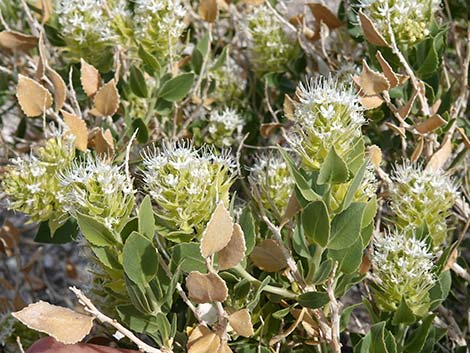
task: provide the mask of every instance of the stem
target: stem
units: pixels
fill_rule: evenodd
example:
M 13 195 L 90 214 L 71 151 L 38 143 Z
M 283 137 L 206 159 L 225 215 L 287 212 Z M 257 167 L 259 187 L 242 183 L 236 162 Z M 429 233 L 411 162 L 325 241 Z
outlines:
M 269 285 L 266 285 L 263 289 L 263 291 L 282 296 L 282 297 L 290 299 L 296 299 L 298 295 L 286 289 L 273 286 Z M 242 277 L 252 283 L 261 284 L 261 282 L 250 274 L 249 274 L 240 264 L 233 268 L 233 270 L 234 270 Z
M 340 322 L 339 305 L 336 299 L 334 291 L 335 281 L 335 276 L 338 265 L 338 262 L 336 262 L 333 269 L 330 280 L 328 281 L 327 290 L 328 295 L 330 300 L 331 330 L 331 338 L 330 345 L 333 353 L 341 353 L 340 332 Z

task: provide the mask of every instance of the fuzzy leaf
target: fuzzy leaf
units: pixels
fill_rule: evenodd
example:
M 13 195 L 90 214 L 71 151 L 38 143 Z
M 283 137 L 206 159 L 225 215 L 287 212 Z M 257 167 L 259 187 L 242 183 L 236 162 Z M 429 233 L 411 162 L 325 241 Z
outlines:
M 309 203 L 302 213 L 302 222 L 305 234 L 310 243 L 314 243 L 324 247 L 327 245 L 330 235 L 330 221 L 327 208 L 324 202 L 322 200 L 316 201 Z
M 327 156 L 320 169 L 320 172 L 318 176 L 317 183 L 320 185 L 328 183 L 334 183 L 332 184 L 342 183 L 348 180 L 349 172 L 346 163 L 342 159 L 336 152 L 335 148 L 333 146 L 329 152 Z
M 233 227 L 232 218 L 222 202 L 220 202 L 213 213 L 202 235 L 201 242 L 201 255 L 206 258 L 223 249 L 229 242 L 232 236 Z
M 282 270 L 287 267 L 287 263 L 283 253 L 278 243 L 274 240 L 270 239 L 265 239 L 261 244 L 256 246 L 253 250 L 250 257 L 254 264 L 259 268 L 264 271 L 269 272 L 277 272 Z
M 146 285 L 156 276 L 158 268 L 158 255 L 156 250 L 150 241 L 146 237 L 134 231 L 127 239 L 123 249 L 123 267 L 126 274 L 133 282 L 142 287 Z
M 96 93 L 94 99 L 94 109 L 98 114 L 96 115 L 107 116 L 111 116 L 115 114 L 118 109 L 119 105 L 119 94 L 116 87 L 116 83 L 114 79 L 112 79 L 101 87 Z
M 228 319 L 231 326 L 235 331 L 239 335 L 245 337 L 250 337 L 254 335 L 253 324 L 252 326 L 251 316 L 248 309 L 242 309 L 230 315 Z
M 199 304 L 214 302 L 224 302 L 228 294 L 228 290 L 225 281 L 221 277 L 214 273 L 203 274 L 193 270 L 186 279 L 186 285 L 188 289 L 190 299 Z
M 223 249 L 218 252 L 218 270 L 224 270 L 229 269 L 237 265 L 242 260 L 245 255 L 246 248 L 245 244 L 245 240 L 243 232 L 239 224 L 234 224 L 231 238 L 229 242 Z

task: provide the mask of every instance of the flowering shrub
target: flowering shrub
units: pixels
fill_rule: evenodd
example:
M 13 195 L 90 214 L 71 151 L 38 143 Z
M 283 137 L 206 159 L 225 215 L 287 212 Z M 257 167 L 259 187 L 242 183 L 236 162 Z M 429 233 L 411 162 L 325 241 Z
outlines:
M 468 339 L 468 229 L 470 213 L 468 183 L 470 34 L 467 9 L 461 0 L 436 1 L 362 0 L 306 3 L 299 2 L 139 0 L 4 0 L 0 5 L 0 200 L 2 207 L 0 230 L 0 283 L 6 290 L 0 294 L 0 351 L 15 352 L 21 344 L 35 352 L 44 342 L 58 349 L 95 349 L 92 342 L 150 353 L 200 353 L 333 352 L 378 353 L 465 352 Z M 67 298 L 55 294 L 72 282 L 40 272 L 46 261 L 76 280 Z M 52 253 L 66 249 L 70 258 L 50 259 Z M 74 310 L 59 306 L 77 301 Z M 52 337 L 33 344 L 43 334 Z

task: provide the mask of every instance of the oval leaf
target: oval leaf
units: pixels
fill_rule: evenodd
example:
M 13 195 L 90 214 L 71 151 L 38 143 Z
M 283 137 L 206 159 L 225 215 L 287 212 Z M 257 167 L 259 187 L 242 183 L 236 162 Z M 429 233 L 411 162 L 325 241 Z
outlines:
M 232 218 L 222 202 L 220 202 L 213 213 L 202 235 L 200 248 L 202 256 L 206 258 L 221 250 L 229 243 L 232 236 L 233 227 Z
M 278 243 L 274 240 L 270 239 L 266 239 L 259 245 L 254 248 L 252 252 L 250 257 L 254 264 L 259 268 L 267 272 L 277 272 L 282 270 L 287 267 L 287 262 L 281 249 Z
M 248 309 L 242 309 L 230 315 L 228 319 L 231 326 L 238 335 L 245 337 L 250 337 L 254 335 L 253 324 L 252 326 L 251 316 Z
M 132 281 L 138 285 L 145 286 L 155 277 L 158 269 L 158 255 L 156 250 L 150 241 L 142 235 L 136 232 L 133 232 L 126 241 L 123 250 L 123 267 L 126 274 Z
M 159 97 L 165 100 L 173 102 L 180 100 L 186 96 L 190 89 L 193 83 L 194 79 L 194 74 L 190 73 L 186 73 L 171 79 L 164 84 L 160 90 Z
M 82 87 L 86 94 L 90 97 L 94 95 L 98 90 L 100 86 L 101 82 L 101 78 L 98 70 L 93 66 L 87 63 L 85 60 L 81 59 L 81 68 L 80 72 L 81 74 L 80 78 Z
M 99 115 L 106 116 L 111 116 L 115 114 L 119 106 L 119 94 L 116 87 L 116 83 L 114 79 L 112 79 L 100 88 L 97 92 L 94 99 L 94 109 Z
M 36 117 L 42 115 L 44 111 L 51 107 L 52 103 L 52 97 L 49 91 L 43 86 L 39 83 L 23 75 L 19 74 L 18 79 L 17 94 L 18 101 L 25 115 L 29 117 Z
M 214 273 L 203 274 L 197 271 L 193 271 L 188 276 L 186 280 L 186 285 L 189 292 L 189 298 L 198 304 L 214 302 L 223 302 L 227 298 L 228 290 L 225 281 L 221 277 Z
M 2 31 L 0 34 L 0 47 L 12 50 L 19 50 L 26 51 L 31 49 L 37 46 L 38 42 L 38 38 L 34 36 L 21 33 L 13 31 Z
M 66 124 L 71 134 L 75 135 L 75 146 L 78 150 L 82 151 L 86 151 L 88 142 L 88 130 L 85 121 L 81 118 L 75 115 L 69 113 L 62 110 L 61 112 L 63 116 L 65 124 Z
M 224 270 L 229 269 L 239 264 L 245 255 L 246 248 L 245 243 L 245 239 L 243 231 L 239 224 L 234 224 L 231 238 L 229 242 L 223 249 L 218 252 L 218 270 Z

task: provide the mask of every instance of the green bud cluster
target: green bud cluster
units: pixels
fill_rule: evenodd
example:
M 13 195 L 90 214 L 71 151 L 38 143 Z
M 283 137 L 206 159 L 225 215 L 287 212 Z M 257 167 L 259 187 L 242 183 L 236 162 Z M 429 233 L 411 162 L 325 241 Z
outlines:
M 432 22 L 434 14 L 439 7 L 441 0 L 362 0 L 360 6 L 364 12 L 373 22 L 379 31 L 386 40 L 390 41 L 389 23 L 390 23 L 394 36 L 399 44 L 405 44 L 412 45 L 424 38 L 429 32 L 429 27 Z
M 380 234 L 374 241 L 374 248 L 372 256 L 373 279 L 375 283 L 375 298 L 380 308 L 386 311 L 396 311 L 403 299 L 415 315 L 422 316 L 426 314 L 430 306 L 429 290 L 433 287 L 436 281 L 434 273 L 433 255 L 425 241 L 416 239 L 412 228 L 401 230 L 396 230 L 386 235 Z
M 228 57 L 225 64 L 219 68 L 211 72 L 211 77 L 216 86 L 212 95 L 217 101 L 227 105 L 242 105 L 241 101 L 244 99 L 243 95 L 247 82 L 243 75 L 244 75 L 243 69 L 230 57 Z
M 273 13 L 267 6 L 262 5 L 256 7 L 248 19 L 248 26 L 251 37 L 251 45 L 250 43 L 251 57 L 255 71 L 261 75 L 268 72 L 284 72 L 288 62 L 296 58 L 298 50 L 294 40 L 291 40 L 285 32 L 283 23 L 278 20 Z
M 432 238 L 434 246 L 438 246 L 445 240 L 447 233 L 447 228 L 446 219 L 458 195 L 457 186 L 453 182 L 443 171 L 439 170 L 424 169 L 421 165 L 406 163 L 395 168 L 395 172 L 392 177 L 393 183 L 390 189 L 391 207 L 395 214 L 397 225 L 401 227 L 411 226 L 417 228 L 422 227 L 425 223 L 429 233 Z
M 50 220 L 51 229 L 57 229 L 67 217 L 64 210 L 65 194 L 63 187 L 61 186 L 57 177 L 60 172 L 70 164 L 75 155 L 75 150 L 73 138 L 68 135 L 59 135 L 59 134 L 47 140 L 44 146 L 38 149 L 37 153 L 23 156 L 13 160 L 11 165 L 7 169 L 2 182 L 2 187 L 7 196 L 9 196 L 9 208 L 18 211 L 22 212 L 30 216 L 32 221 L 41 222 Z
M 61 174 L 60 179 L 61 184 L 67 191 L 66 197 L 67 209 L 71 214 L 82 213 L 102 222 L 107 228 L 119 230 L 131 212 L 134 205 L 134 192 L 132 186 L 132 182 L 123 171 L 123 167 L 110 164 L 98 158 L 96 159 L 90 157 L 85 160 L 79 160 L 75 162 Z
M 229 198 L 229 190 L 234 181 L 236 164 L 226 150 L 219 153 L 209 147 L 204 147 L 197 149 L 189 142 L 178 142 L 174 143 L 166 142 L 161 148 L 144 154 L 144 183 L 148 192 L 156 204 L 155 213 L 166 226 L 167 230 L 166 234 L 161 233 L 171 240 L 176 241 L 190 240 L 195 237 L 200 237 L 218 202 L 222 201 L 228 208 Z

